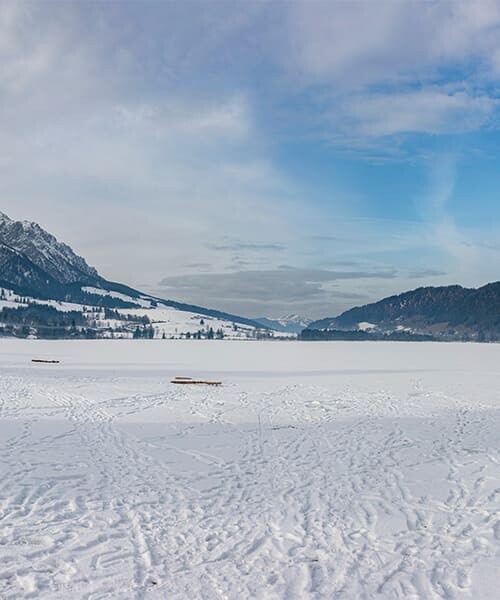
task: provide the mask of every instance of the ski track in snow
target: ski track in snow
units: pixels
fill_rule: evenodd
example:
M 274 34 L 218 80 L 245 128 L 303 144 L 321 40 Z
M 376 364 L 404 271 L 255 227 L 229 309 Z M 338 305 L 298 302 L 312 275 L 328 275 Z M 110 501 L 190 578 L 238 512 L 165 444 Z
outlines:
M 243 598 L 432 599 L 498 598 L 494 575 L 500 568 L 500 374 L 479 359 L 470 373 L 431 370 L 424 357 L 430 345 L 417 344 L 424 364 L 417 374 L 401 372 L 310 377 L 295 367 L 287 378 L 272 373 L 274 352 L 296 352 L 299 344 L 242 344 L 211 342 L 194 347 L 193 370 L 216 348 L 244 353 L 246 365 L 264 351 L 270 370 L 266 378 L 235 371 L 220 389 L 169 385 L 168 358 L 156 377 L 136 366 L 133 378 L 126 367 L 111 374 L 83 364 L 79 369 L 27 367 L 34 342 L 16 343 L 16 357 L 0 370 L 0 598 L 87 599 L 239 599 Z M 389 361 L 404 363 L 407 344 L 380 344 Z M 485 347 L 471 344 L 466 351 L 444 343 L 431 351 L 439 353 L 468 352 L 477 359 Z M 136 358 L 139 347 L 151 357 L 149 342 L 130 342 L 127 346 Z M 355 346 L 366 365 L 371 353 L 361 344 Z M 486 348 L 490 358 L 500 358 L 500 346 Z M 176 351 L 190 342 L 169 342 L 165 347 Z M 342 343 L 321 346 L 327 351 L 344 351 Z M 56 347 L 60 353 L 80 342 L 65 342 Z M 313 365 L 304 363 L 302 371 L 309 373 Z M 84 354 L 97 346 L 87 344 Z

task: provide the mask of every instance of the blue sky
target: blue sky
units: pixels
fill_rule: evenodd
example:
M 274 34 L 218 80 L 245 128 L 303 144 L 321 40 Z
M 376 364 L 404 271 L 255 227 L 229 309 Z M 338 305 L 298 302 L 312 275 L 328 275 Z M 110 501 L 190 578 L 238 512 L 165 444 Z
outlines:
M 500 260 L 500 152 L 500 2 L 484 0 L 477 2 L 91 2 L 57 3 L 3 2 L 0 7 L 0 183 L 3 210 L 13 218 L 36 220 L 77 250 L 105 276 L 163 296 L 253 316 L 277 316 L 294 312 L 317 318 L 421 285 L 461 284 L 474 287 L 498 279 Z

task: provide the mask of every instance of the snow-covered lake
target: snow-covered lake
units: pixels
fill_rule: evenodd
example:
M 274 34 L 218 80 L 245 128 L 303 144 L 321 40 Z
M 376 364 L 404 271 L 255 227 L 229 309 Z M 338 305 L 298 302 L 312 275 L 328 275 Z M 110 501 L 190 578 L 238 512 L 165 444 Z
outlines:
M 500 560 L 500 345 L 403 343 L 339 343 L 184 341 L 48 341 L 0 340 L 0 598 L 96 599 L 308 599 L 499 599 Z M 177 386 L 169 382 L 175 375 L 222 379 L 221 388 Z M 31 363 L 32 358 L 59 359 L 61 364 Z

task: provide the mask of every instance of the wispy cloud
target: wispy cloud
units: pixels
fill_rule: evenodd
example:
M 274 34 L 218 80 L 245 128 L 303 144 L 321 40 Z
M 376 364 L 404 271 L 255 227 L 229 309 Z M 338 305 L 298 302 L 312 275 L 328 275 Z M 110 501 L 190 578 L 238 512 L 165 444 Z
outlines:
M 367 139 L 414 133 L 436 134 L 457 134 L 475 130 L 486 124 L 493 115 L 499 104 L 498 100 L 485 96 L 473 96 L 464 91 L 446 93 L 445 89 L 432 87 L 415 91 L 358 95 L 340 103 L 335 118 L 336 128 L 345 134 L 345 139 L 363 137 Z
M 411 279 L 425 279 L 443 276 L 445 276 L 446 272 L 436 269 L 429 268 L 425 269 L 420 269 L 408 272 L 408 277 Z
M 457 158 L 452 155 L 438 157 L 429 167 L 429 186 L 421 202 L 421 211 L 431 229 L 435 242 L 445 253 L 454 258 L 460 263 L 460 269 L 471 267 L 476 258 L 476 253 L 474 248 L 463 243 L 467 238 L 467 234 L 458 227 L 453 216 L 451 203 L 456 182 Z
M 281 251 L 286 249 L 284 245 L 273 243 L 255 242 L 233 241 L 228 241 L 221 243 L 212 243 L 207 246 L 213 250 L 220 251 L 240 251 L 245 250 L 258 252 L 277 251 Z

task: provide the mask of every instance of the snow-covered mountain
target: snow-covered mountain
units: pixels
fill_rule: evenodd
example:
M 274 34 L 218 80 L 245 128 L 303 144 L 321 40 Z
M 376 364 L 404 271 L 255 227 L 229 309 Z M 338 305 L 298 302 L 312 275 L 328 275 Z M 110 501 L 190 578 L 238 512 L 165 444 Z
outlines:
M 100 336 L 104 331 L 119 333 L 128 338 L 133 334 L 144 337 L 252 337 L 266 335 L 266 326 L 253 320 L 220 311 L 151 296 L 122 284 L 108 281 L 67 245 L 59 241 L 36 223 L 13 220 L 0 212 L 0 325 L 5 333 L 51 337 L 65 337 L 70 328 L 73 336 Z
M 500 341 L 500 280 L 475 289 L 455 285 L 436 287 L 424 287 L 386 298 L 375 303 L 353 308 L 336 317 L 330 317 L 313 322 L 309 326 L 309 330 L 330 331 L 364 331 L 369 335 L 406 333 L 428 335 L 438 339 L 454 339 L 492 341 Z
M 265 317 L 254 319 L 264 326 L 275 330 L 276 331 L 284 333 L 299 333 L 307 327 L 313 321 L 311 320 L 296 314 L 291 314 L 279 318 L 273 319 Z

